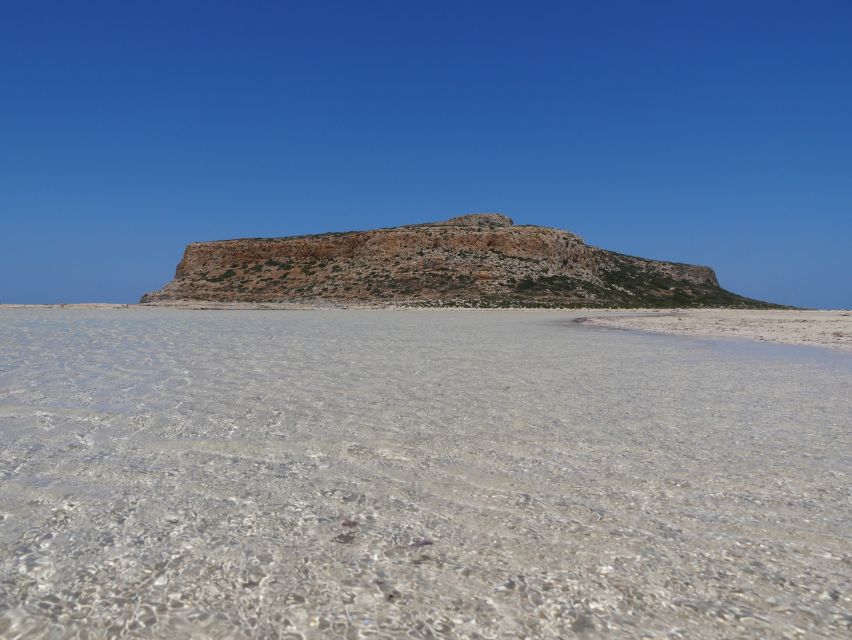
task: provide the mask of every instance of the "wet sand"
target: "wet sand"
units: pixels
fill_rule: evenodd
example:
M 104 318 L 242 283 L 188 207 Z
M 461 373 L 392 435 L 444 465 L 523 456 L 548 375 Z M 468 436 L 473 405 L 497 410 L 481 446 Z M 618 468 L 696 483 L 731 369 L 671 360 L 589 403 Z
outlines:
M 140 307 L 125 309 L 0 309 L 0 638 L 132 637 L 183 638 L 590 638 L 840 638 L 850 634 L 852 357 L 844 352 L 603 330 L 574 323 L 577 313 L 415 311 L 193 312 Z

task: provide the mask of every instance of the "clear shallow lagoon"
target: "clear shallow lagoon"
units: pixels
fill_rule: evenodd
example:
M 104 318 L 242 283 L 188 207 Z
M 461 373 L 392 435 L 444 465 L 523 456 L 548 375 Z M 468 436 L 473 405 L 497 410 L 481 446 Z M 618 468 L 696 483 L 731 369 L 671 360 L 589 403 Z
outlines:
M 396 311 L 208 312 L 142 308 L 90 309 L 0 309 L 0 637 L 327 638 L 387 637 L 562 638 L 598 636 L 679 638 L 846 637 L 850 632 L 852 413 L 852 356 L 813 349 L 663 337 L 577 326 L 568 313 Z

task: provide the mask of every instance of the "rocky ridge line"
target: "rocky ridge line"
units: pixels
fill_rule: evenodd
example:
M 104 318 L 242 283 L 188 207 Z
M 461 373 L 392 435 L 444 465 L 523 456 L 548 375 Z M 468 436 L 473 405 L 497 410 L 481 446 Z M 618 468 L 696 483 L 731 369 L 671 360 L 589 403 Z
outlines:
M 560 229 L 516 224 L 503 214 L 469 214 L 444 221 L 382 229 L 288 237 L 243 239 L 188 244 L 173 280 L 158 291 L 143 295 L 143 304 L 183 300 L 255 303 L 277 302 L 435 306 L 512 307 L 695 307 L 706 306 L 751 308 L 771 306 L 721 289 L 712 268 L 628 256 L 587 245 L 578 235 Z

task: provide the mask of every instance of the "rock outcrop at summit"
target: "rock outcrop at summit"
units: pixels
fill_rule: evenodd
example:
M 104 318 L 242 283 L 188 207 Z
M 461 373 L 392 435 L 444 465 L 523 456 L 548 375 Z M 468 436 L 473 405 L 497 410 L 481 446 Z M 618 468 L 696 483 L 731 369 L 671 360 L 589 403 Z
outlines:
M 771 305 L 739 296 L 720 288 L 712 268 L 633 257 L 587 245 L 575 234 L 555 228 L 513 224 L 511 218 L 498 214 L 471 214 L 439 222 L 372 230 L 276 238 L 241 239 L 188 244 L 173 280 L 158 291 L 144 295 L 141 302 L 198 301 L 267 303 L 274 302 L 441 306 L 530 307 L 765 307 Z

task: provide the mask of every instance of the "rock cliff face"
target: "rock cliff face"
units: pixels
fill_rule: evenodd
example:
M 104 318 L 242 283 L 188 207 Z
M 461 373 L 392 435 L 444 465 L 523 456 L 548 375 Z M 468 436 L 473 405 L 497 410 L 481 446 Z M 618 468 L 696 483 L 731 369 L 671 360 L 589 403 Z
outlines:
M 142 303 L 184 300 L 231 302 L 266 302 L 408 304 L 428 306 L 547 307 L 680 307 L 713 306 L 755 307 L 768 305 L 736 295 L 720 288 L 712 268 L 631 257 L 587 245 L 577 235 L 554 228 L 513 225 L 512 220 L 500 214 L 472 214 L 440 222 L 376 230 L 278 238 L 244 239 L 189 244 L 176 270 L 175 279 L 156 292 L 143 295 Z

